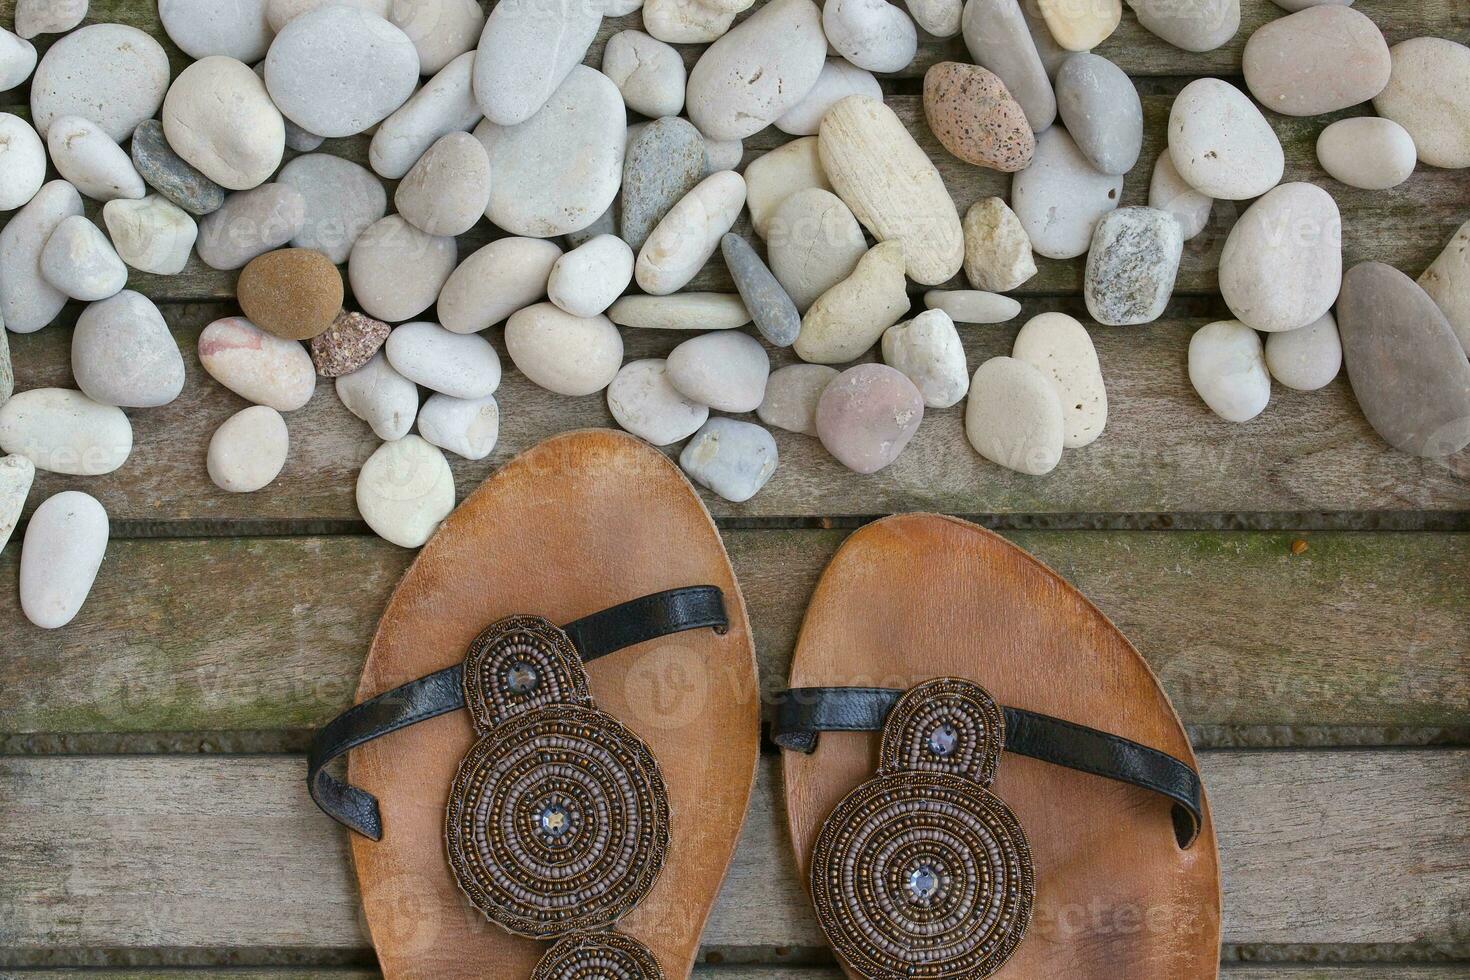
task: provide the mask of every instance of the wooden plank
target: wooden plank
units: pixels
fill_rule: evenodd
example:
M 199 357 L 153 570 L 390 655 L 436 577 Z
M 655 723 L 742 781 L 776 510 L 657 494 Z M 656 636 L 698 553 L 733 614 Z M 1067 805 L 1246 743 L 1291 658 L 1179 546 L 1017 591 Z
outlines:
M 357 909 L 344 832 L 312 807 L 306 795 L 301 757 L 52 757 L 0 757 L 0 906 L 10 910 L 0 926 L 0 950 L 163 947 L 360 949 L 368 945 Z M 1394 752 L 1214 752 L 1201 758 L 1215 813 L 1225 874 L 1225 943 L 1433 943 L 1460 939 L 1470 910 L 1470 800 L 1463 791 L 1470 769 L 1470 750 Z M 709 946 L 819 946 L 823 943 L 787 853 L 775 760 L 764 763 L 742 841 L 704 939 Z
M 1394 451 L 1371 430 L 1356 404 L 1345 376 L 1319 392 L 1301 393 L 1275 385 L 1272 405 L 1249 425 L 1227 424 L 1209 411 L 1188 383 L 1185 358 L 1189 337 L 1204 318 L 1166 320 L 1152 326 L 1092 329 L 1112 402 L 1107 431 L 1093 446 L 1067 452 L 1057 470 L 1043 478 L 1024 476 L 987 462 L 972 450 L 963 432 L 963 405 L 932 412 L 897 463 L 868 478 L 846 471 L 812 437 L 775 431 L 781 463 L 771 482 L 748 503 L 736 505 L 705 494 L 714 514 L 725 518 L 866 515 L 918 509 L 965 514 L 1281 513 L 1426 511 L 1461 512 L 1470 509 L 1470 451 L 1432 462 Z M 208 479 L 204 459 L 213 430 L 247 403 L 210 380 L 197 361 L 197 338 L 205 323 L 230 311 L 224 307 L 173 306 L 164 308 L 185 358 L 188 379 L 182 397 L 164 408 L 131 412 L 135 449 L 117 473 L 91 480 L 41 473 L 28 507 L 61 489 L 84 488 L 99 498 L 115 521 L 358 520 L 353 493 L 358 470 L 380 441 L 340 404 L 330 382 L 321 382 L 311 403 L 287 418 L 293 446 L 284 472 L 270 488 L 254 494 L 223 494 Z M 602 395 L 566 399 L 537 388 L 512 367 L 497 329 L 486 335 L 499 348 L 507 371 L 498 396 L 502 412 L 500 445 L 488 460 L 452 460 L 461 498 L 511 456 L 560 431 L 614 424 Z M 60 324 L 34 334 L 11 336 L 17 390 L 50 385 L 71 386 L 69 329 Z M 1049 308 L 1081 312 L 1074 303 L 1035 302 L 1011 325 L 962 329 L 970 370 L 992 356 L 1007 354 L 1024 318 Z M 626 358 L 664 356 L 685 337 L 675 332 L 626 330 Z M 790 351 L 772 351 L 775 366 L 795 361 Z
M 0 970 L 0 980 L 378 980 L 382 975 L 375 970 L 346 968 L 251 967 L 238 968 L 48 969 Z M 1291 965 L 1242 966 L 1226 963 L 1221 974 L 1229 980 L 1463 980 L 1465 969 L 1455 965 L 1404 965 L 1386 964 L 1381 966 Z M 697 966 L 694 974 L 706 980 L 843 980 L 844 974 L 834 967 L 790 967 L 759 965 Z
M 1466 726 L 1464 707 L 1470 700 L 1470 582 L 1462 573 L 1470 553 L 1470 535 L 1327 533 L 1310 535 L 1308 551 L 1292 555 L 1290 534 L 1161 532 L 1027 531 L 1007 535 L 1071 580 L 1122 628 L 1154 666 L 1188 725 L 1227 730 L 1214 738 L 1227 744 L 1291 742 L 1306 728 L 1440 729 Z M 410 555 L 375 538 L 344 537 L 115 541 L 87 605 L 66 631 L 41 631 L 27 624 L 12 603 L 0 604 L 0 634 L 8 638 L 0 669 L 0 733 L 96 733 L 303 729 L 320 726 L 351 702 L 363 656 L 383 605 Z M 806 599 L 845 534 L 837 531 L 746 531 L 726 535 L 758 636 L 762 683 L 772 692 L 783 685 Z M 17 547 L 0 554 L 0 594 L 14 595 Z

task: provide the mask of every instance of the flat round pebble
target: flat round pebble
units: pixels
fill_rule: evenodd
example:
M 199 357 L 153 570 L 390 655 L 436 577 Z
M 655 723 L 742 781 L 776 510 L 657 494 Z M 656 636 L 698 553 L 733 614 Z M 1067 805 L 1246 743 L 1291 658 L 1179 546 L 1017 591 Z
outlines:
M 95 123 L 78 116 L 66 116 L 53 121 L 47 135 L 47 142 L 51 160 L 58 172 L 85 196 L 104 203 L 116 199 L 140 200 L 147 194 L 147 187 L 134 167 L 128 154 Z
M 490 198 L 491 178 L 489 158 L 480 142 L 468 133 L 456 132 L 442 137 L 420 158 L 397 188 L 395 202 L 398 212 L 409 222 L 428 234 L 438 236 L 456 236 L 469 231 L 484 214 Z
M 1136 164 L 1141 152 L 1143 136 L 1143 109 L 1136 88 L 1125 72 L 1112 62 L 1096 54 L 1082 53 L 1070 57 L 1062 66 L 1056 78 L 1056 96 L 1061 120 L 1083 154 L 1101 172 L 1114 175 L 1127 174 Z
M 233 493 L 248 493 L 262 489 L 275 480 L 287 461 L 289 442 L 287 425 L 279 412 L 267 406 L 255 405 L 240 411 L 225 421 L 212 435 L 207 452 L 207 471 L 214 484 L 222 490 Z
M 103 209 L 104 222 L 118 255 L 129 266 L 140 271 L 165 276 L 177 275 L 187 265 L 199 233 L 198 226 L 191 215 L 156 193 L 140 201 L 120 200 L 110 201 Z
M 946 408 L 958 403 L 965 396 L 970 378 L 960 337 L 950 317 L 941 310 L 929 309 L 910 320 L 889 328 L 882 337 L 882 354 L 884 363 L 902 372 L 919 389 L 927 408 Z
M 1421 161 L 1431 166 L 1456 169 L 1470 167 L 1470 47 L 1445 38 L 1421 37 L 1399 43 L 1391 49 L 1392 70 L 1388 85 L 1372 100 L 1377 114 L 1401 124 L 1413 138 Z
M 322 333 L 332 325 L 341 309 L 344 293 L 342 278 L 336 267 L 322 253 L 307 249 L 282 249 L 259 256 L 246 265 L 239 278 L 237 289 L 239 303 L 247 318 L 267 332 L 288 340 L 308 340 Z
M 131 453 L 133 442 L 132 427 L 122 409 L 94 401 L 80 391 L 56 388 L 35 388 L 14 395 L 0 407 L 0 451 L 25 456 L 40 470 L 67 475 L 98 476 L 113 472 L 122 466 Z
M 393 0 L 387 18 L 407 35 L 418 51 L 421 74 L 432 75 L 441 70 L 456 58 L 476 48 L 485 24 L 485 14 L 478 0 Z
M 682 56 L 671 46 L 638 30 L 624 30 L 607 39 L 601 69 L 618 87 L 629 109 L 653 119 L 665 116 L 676 116 L 682 111 L 685 97 L 686 71 Z
M 28 458 L 18 455 L 0 456 L 0 552 L 4 549 L 19 522 L 35 476 L 35 466 Z
M 1115 210 L 1122 200 L 1123 177 L 1102 173 L 1083 155 L 1070 135 L 1059 126 L 1040 134 L 1035 160 L 1030 167 L 1013 178 L 1011 204 L 1036 252 L 1051 259 L 1077 258 L 1088 251 L 1097 225 L 1105 215 Z
M 779 462 L 778 449 L 769 431 L 756 424 L 724 417 L 715 417 L 709 419 L 684 448 L 679 457 L 681 467 L 691 479 L 732 503 L 740 503 L 750 499 L 761 490 L 774 474 Z
M 793 301 L 747 240 L 736 234 L 728 233 L 721 240 L 722 255 L 744 303 L 761 335 L 774 346 L 786 347 L 795 342 L 801 327 L 801 315 Z
M 126 285 L 128 270 L 105 235 L 86 216 L 76 215 L 64 220 L 54 231 L 41 254 L 40 267 L 42 275 L 49 284 L 76 301 L 93 302 L 116 295 Z
M 284 120 L 257 74 L 244 63 L 221 55 L 199 60 L 184 70 L 172 85 L 163 106 L 161 122 L 169 145 L 177 155 L 217 185 L 234 191 L 255 188 L 270 178 L 281 164 L 286 144 Z
M 821 10 L 810 0 L 773 0 L 706 48 L 689 74 L 686 97 L 688 117 L 703 134 L 717 140 L 745 139 L 766 127 L 802 100 L 815 84 L 825 62 L 827 45 L 823 32 Z
M 1372 19 L 1347 5 L 1319 5 L 1267 23 L 1252 34 L 1243 51 L 1243 74 L 1253 96 L 1269 110 L 1292 116 L 1313 116 L 1338 111 L 1367 101 L 1378 95 L 1388 83 L 1392 64 L 1388 44 Z
M 794 432 L 813 436 L 817 436 L 816 415 L 821 395 L 828 385 L 839 376 L 839 371 L 826 365 L 792 364 L 778 369 L 770 374 L 767 384 L 765 397 L 757 411 L 759 418 L 767 425 Z
M 925 306 L 930 309 L 943 311 L 958 323 L 991 324 L 1009 322 L 1021 313 L 1021 304 L 1012 298 L 995 293 L 979 290 L 932 290 L 925 293 Z
M 1383 190 L 1398 186 L 1413 174 L 1417 161 L 1417 149 L 1411 136 L 1402 126 L 1392 120 L 1376 117 L 1356 117 L 1338 121 L 1326 127 L 1319 136 L 1316 148 L 1318 159 L 1326 173 L 1347 185 L 1367 190 Z
M 0 113 L 0 211 L 12 211 L 25 205 L 35 196 L 45 182 L 47 162 L 46 149 L 40 138 L 26 121 L 10 113 Z
M 384 349 L 389 362 L 404 377 L 433 390 L 459 398 L 476 399 L 495 393 L 501 381 L 501 366 L 498 354 L 482 336 L 452 333 L 436 323 L 422 321 L 401 325 L 391 332 Z
M 771 270 L 801 313 L 805 313 L 821 295 L 851 275 L 868 248 L 861 226 L 846 204 L 829 190 L 814 187 L 798 191 L 781 202 L 768 224 L 766 237 L 767 253 Z
M 667 117 L 653 121 L 628 140 L 626 157 L 623 164 L 621 195 L 621 236 L 636 252 L 667 212 L 706 176 L 706 155 L 704 139 L 693 125 L 683 118 Z
M 557 259 L 551 270 L 546 286 L 547 295 L 558 307 L 576 316 L 589 317 L 603 313 L 624 291 L 632 280 L 635 259 L 631 248 L 616 235 L 602 234 L 588 241 Z
M 355 242 L 349 261 L 349 278 L 354 296 L 367 314 L 390 323 L 410 320 L 432 307 L 457 263 L 457 245 L 453 238 L 427 235 L 397 215 L 389 215 L 369 227 Z
M 1260 337 L 1254 330 L 1238 321 L 1222 321 L 1206 325 L 1191 337 L 1188 354 L 1188 374 L 1193 387 L 1213 412 L 1227 421 L 1244 422 L 1253 419 L 1265 409 L 1270 397 L 1270 378 Z
M 356 501 L 359 512 L 372 530 L 387 541 L 405 548 L 417 548 L 427 542 L 439 525 L 454 510 L 455 492 L 453 475 L 442 451 L 419 436 L 409 435 L 379 447 L 364 464 L 357 480 Z
M 94 497 L 80 491 L 65 491 L 48 498 L 32 514 L 22 546 L 19 575 L 20 606 L 27 619 L 42 629 L 57 629 L 70 623 L 80 611 L 90 593 L 106 552 L 110 529 L 106 511 Z
M 58 315 L 65 304 L 67 296 L 44 279 L 40 265 L 45 246 L 56 229 L 66 218 L 82 214 L 82 198 L 69 183 L 59 180 L 44 185 L 24 208 L 11 217 L 0 232 L 0 322 L 13 333 L 32 333 L 48 325 Z
M 1016 289 L 1036 275 L 1037 271 L 1031 241 L 1021 221 L 1010 207 L 1000 197 L 988 197 L 975 202 L 966 213 L 963 223 L 965 246 L 965 276 L 977 290 L 1002 293 Z
M 186 379 L 183 358 L 163 316 L 150 299 L 135 291 L 122 291 L 111 298 L 90 304 L 80 315 L 72 338 L 71 365 L 78 387 L 96 402 L 126 408 L 152 408 L 170 403 L 181 393 Z
M 96 123 L 117 143 L 125 142 L 140 123 L 157 115 L 169 86 L 170 68 L 167 53 L 154 38 L 135 28 L 119 24 L 95 24 L 83 27 L 55 42 L 41 60 L 33 77 L 31 89 L 32 122 L 44 137 L 54 119 L 77 114 Z
M 572 316 L 550 303 L 539 303 L 520 310 L 510 316 L 505 327 L 505 341 L 508 352 L 516 367 L 534 383 L 555 393 L 574 397 L 598 393 L 610 384 L 622 364 L 623 342 L 620 332 L 606 316 L 586 318 Z
M 341 310 L 327 330 L 311 339 L 309 351 L 318 376 L 334 378 L 354 372 L 367 363 L 382 347 L 391 332 L 389 325 L 354 311 Z
M 1295 330 L 1268 334 L 1265 344 L 1265 357 L 1268 369 L 1275 380 L 1295 390 L 1314 391 L 1324 387 L 1336 377 L 1342 366 L 1342 347 L 1335 319 L 1329 312 L 1312 324 Z
M 282 169 L 277 179 L 279 183 L 295 188 L 302 196 L 305 203 L 305 218 L 301 231 L 290 240 L 292 246 L 319 250 L 338 266 L 347 261 L 358 238 L 364 231 L 387 214 L 387 197 L 385 188 L 373 173 L 360 165 L 329 154 L 314 153 L 295 158 Z
M 419 79 L 419 58 L 412 42 L 402 31 L 374 13 L 340 5 L 317 8 L 290 21 L 273 40 L 265 64 L 266 85 L 274 102 L 284 115 L 309 132 L 328 138 L 357 135 L 383 120 L 412 96 Z
M 200 260 L 213 269 L 227 271 L 243 268 L 254 258 L 284 246 L 301 233 L 305 224 L 305 199 L 299 191 L 287 184 L 269 182 L 251 190 L 232 193 L 220 208 L 200 221 L 198 239 L 195 245 Z
M 1150 323 L 1162 315 L 1172 294 L 1182 255 L 1183 245 L 1182 227 L 1170 212 L 1146 207 L 1129 207 L 1107 214 L 1098 223 L 1088 254 L 1084 285 L 1084 295 L 1090 315 L 1101 324 L 1115 326 Z
M 282 412 L 294 411 L 307 404 L 315 390 L 316 374 L 310 357 L 299 343 L 278 338 L 264 331 L 243 317 L 229 317 L 212 322 L 201 332 L 198 349 L 200 361 L 206 372 L 227 388 L 248 401 L 268 406 Z
M 225 56 L 241 62 L 253 63 L 265 56 L 274 34 L 267 17 L 268 0 L 158 0 L 158 12 L 163 28 L 173 42 L 193 59 L 202 59 L 214 56 Z
M 687 438 L 705 424 L 709 417 L 708 407 L 688 399 L 673 386 L 668 377 L 666 361 L 662 359 L 643 359 L 629 362 L 621 368 L 607 390 L 608 406 L 617 424 L 627 431 L 657 446 L 669 445 Z
M 1255 202 L 1237 222 L 1227 239 L 1220 258 L 1219 275 L 1221 293 L 1235 317 L 1255 329 L 1270 332 L 1296 329 L 1317 321 L 1336 301 L 1342 279 L 1342 234 L 1340 213 L 1332 196 L 1315 185 L 1304 183 L 1282 184 Z
M 881 85 L 872 73 L 852 64 L 845 59 L 828 57 L 812 89 L 796 104 L 775 120 L 774 125 L 783 132 L 796 136 L 809 136 L 817 134 L 822 116 L 837 102 L 850 95 L 862 95 L 877 99 L 883 98 Z
M 130 147 L 132 163 L 145 182 L 175 205 L 195 215 L 201 216 L 217 210 L 225 200 L 225 189 L 210 179 L 178 155 L 168 143 L 162 123 L 151 119 L 143 122 L 134 132 Z
M 822 28 L 831 47 L 858 68 L 876 72 L 895 72 L 907 67 L 914 59 L 918 43 L 917 30 L 913 21 L 904 10 L 884 0 L 827 0 L 822 7 Z
M 499 239 L 479 249 L 456 268 L 444 285 L 439 297 L 437 310 L 443 327 L 456 333 L 476 333 L 504 320 L 512 314 L 547 297 L 549 275 L 564 252 L 553 242 L 539 239 L 514 237 Z
M 1045 313 L 1030 319 L 1017 336 L 1011 356 L 1035 367 L 1052 382 L 1062 408 L 1064 449 L 1078 448 L 1091 444 L 1102 434 L 1107 420 L 1108 402 L 1105 384 L 1096 350 L 1086 328 L 1074 318 L 1062 313 Z
M 1188 241 L 1200 234 L 1208 224 L 1214 204 L 1213 198 L 1196 190 L 1183 180 L 1173 162 L 1171 154 L 1166 148 L 1156 160 L 1151 180 L 1147 206 L 1169 212 L 1179 222 L 1184 239 Z
M 374 171 L 384 177 L 398 179 L 404 177 L 437 140 L 452 133 L 468 131 L 481 121 L 483 115 L 473 96 L 472 83 L 476 55 L 472 52 L 460 56 L 432 78 L 377 128 L 369 147 L 369 161 Z
M 348 411 L 368 424 L 379 438 L 390 441 L 402 438 L 413 428 L 419 408 L 419 388 L 394 370 L 381 351 L 374 355 L 360 369 L 335 379 L 335 393 Z
M 470 460 L 484 459 L 492 452 L 498 440 L 500 419 L 498 403 L 492 394 L 476 399 L 463 399 L 436 392 L 420 408 L 417 423 L 421 436 L 433 445 Z
M 924 75 L 923 103 L 926 119 L 932 132 L 950 153 L 968 163 L 1008 173 L 1019 171 L 1030 165 L 1036 151 L 1036 140 L 1023 110 L 996 75 L 980 66 L 943 61 L 930 67 Z
M 667 363 L 668 380 L 678 391 L 693 402 L 726 412 L 741 413 L 754 411 L 763 400 L 770 368 L 768 355 L 760 343 L 748 334 L 736 331 L 721 331 L 704 334 L 683 342 L 670 353 Z
M 1244 200 L 1262 195 L 1280 182 L 1284 171 L 1284 149 L 1268 121 L 1245 94 L 1227 82 L 1213 78 L 1199 78 L 1187 85 L 1177 96 L 1171 110 L 1168 129 L 1170 154 L 1180 176 L 1192 187 L 1213 199 Z
M 686 331 L 706 331 L 735 329 L 750 322 L 750 316 L 738 294 L 695 292 L 681 292 L 666 296 L 628 295 L 622 297 L 609 308 L 608 315 L 613 322 L 621 326 L 644 329 Z
M 827 385 L 818 401 L 816 424 L 818 437 L 829 453 L 842 464 L 857 473 L 870 474 L 887 467 L 901 454 L 917 431 L 924 415 L 924 399 L 917 387 L 901 371 L 883 364 L 861 364 L 844 371 Z
M 966 435 L 973 448 L 983 457 L 999 465 L 1023 474 L 1038 476 L 1051 472 L 1060 461 L 1065 444 L 1066 425 L 1059 396 L 1052 380 L 1031 363 L 1013 357 L 995 357 L 983 363 L 973 375 L 965 416 Z

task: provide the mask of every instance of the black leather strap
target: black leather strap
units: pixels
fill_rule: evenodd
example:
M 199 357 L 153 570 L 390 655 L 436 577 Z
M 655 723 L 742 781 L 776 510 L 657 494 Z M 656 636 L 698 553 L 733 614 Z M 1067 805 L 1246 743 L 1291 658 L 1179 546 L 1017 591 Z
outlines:
M 1185 763 L 1157 750 L 1111 734 L 1030 711 L 1004 707 L 1007 751 L 1144 788 L 1165 796 L 1174 804 L 1175 833 L 1182 847 L 1188 847 L 1198 835 L 1202 816 L 1202 790 L 1198 775 Z M 893 688 L 847 688 L 796 688 L 778 693 L 771 737 L 780 747 L 809 754 L 814 751 L 821 731 L 880 731 L 889 712 L 904 692 Z
M 308 787 L 313 800 L 330 817 L 370 839 L 381 840 L 382 828 L 377 800 L 370 794 L 324 771 L 329 763 L 357 746 L 412 725 L 463 707 L 462 664 L 456 664 L 384 693 L 346 710 L 317 733 L 308 753 Z M 722 633 L 729 627 L 721 590 L 713 586 L 693 586 L 648 595 L 574 621 L 563 628 L 586 662 L 657 637 L 699 628 L 712 628 Z

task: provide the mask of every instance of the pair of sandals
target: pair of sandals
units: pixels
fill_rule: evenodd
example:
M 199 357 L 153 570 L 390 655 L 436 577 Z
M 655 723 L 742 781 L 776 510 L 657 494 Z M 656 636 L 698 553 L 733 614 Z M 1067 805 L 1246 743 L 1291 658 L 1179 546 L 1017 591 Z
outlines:
M 696 492 L 662 454 L 623 434 L 601 430 L 560 435 L 515 458 L 468 498 L 425 547 L 388 603 L 363 671 L 356 704 L 318 733 L 310 754 L 308 784 L 316 804 L 349 829 L 368 924 L 385 977 L 632 980 L 687 976 L 742 827 L 760 752 L 761 701 L 753 640 L 742 595 L 717 530 Z M 801 629 L 786 689 L 773 704 L 771 736 L 782 751 L 788 831 L 819 922 L 846 973 L 854 978 L 1215 978 L 1218 969 L 1221 883 L 1213 828 L 1186 733 L 1146 664 L 1110 622 L 1058 576 L 997 536 L 958 519 L 915 514 L 878 521 L 851 535 L 822 575 Z M 345 783 L 327 765 L 350 751 Z

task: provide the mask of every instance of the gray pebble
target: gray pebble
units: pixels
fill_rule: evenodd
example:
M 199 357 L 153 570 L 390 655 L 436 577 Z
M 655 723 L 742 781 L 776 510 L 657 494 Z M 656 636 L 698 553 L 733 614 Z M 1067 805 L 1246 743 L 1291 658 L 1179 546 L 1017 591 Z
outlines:
M 1024 110 L 1034 132 L 1040 133 L 1048 129 L 1056 117 L 1056 101 L 1051 82 L 1018 0 L 969 0 L 964 7 L 962 25 L 964 41 L 975 62 L 997 75 Z
M 778 466 L 778 450 L 774 439 L 767 430 L 756 424 L 723 417 L 713 417 L 699 430 L 680 455 L 680 465 L 691 479 L 733 503 L 743 502 L 754 496 L 770 479 Z
M 338 265 L 345 263 L 358 236 L 387 213 L 387 193 L 379 178 L 361 165 L 329 154 L 309 154 L 294 159 L 283 168 L 278 177 L 280 183 L 294 187 L 305 199 L 305 221 L 301 230 L 291 241 L 291 246 L 319 250 Z
M 83 215 L 74 215 L 61 222 L 49 238 L 40 258 L 40 272 L 49 284 L 73 299 L 86 302 L 96 302 L 115 295 L 127 285 L 128 269 L 110 242 L 100 229 Z
M 72 341 L 71 356 L 73 374 L 81 391 L 96 402 L 126 408 L 151 408 L 171 403 L 181 393 L 185 380 L 184 360 L 164 318 L 154 303 L 141 294 L 127 289 L 106 300 L 90 304 L 79 317 Z
M 722 239 L 721 246 L 724 259 L 743 301 L 755 324 L 765 339 L 777 347 L 788 347 L 795 342 L 801 328 L 801 317 L 793 301 L 748 241 L 736 234 L 728 232 Z
M 739 413 L 754 411 L 763 401 L 769 374 L 769 358 L 761 344 L 747 333 L 731 330 L 707 333 L 683 342 L 670 353 L 666 366 L 669 380 L 678 391 L 693 402 L 726 412 Z
M 285 143 L 287 147 L 301 153 L 309 153 L 315 151 L 325 142 L 324 138 L 308 131 L 295 123 L 290 119 L 282 116 L 285 130 Z M 265 63 L 261 62 L 255 66 L 254 70 L 264 83 L 265 77 Z
M 1106 58 L 1088 53 L 1073 55 L 1062 66 L 1056 80 L 1056 96 L 1061 119 L 1082 152 L 1097 169 L 1109 175 L 1126 174 L 1136 165 L 1141 151 L 1143 134 L 1143 110 L 1137 91 L 1127 74 Z
M 224 271 L 242 268 L 254 258 L 285 245 L 302 232 L 306 220 L 305 201 L 299 190 L 284 183 L 268 183 L 252 190 L 231 194 L 221 207 L 201 221 L 196 246 L 200 259 L 211 268 Z
M 664 117 L 647 125 L 628 145 L 623 168 L 621 225 L 623 238 L 637 254 L 654 228 L 670 209 L 704 178 L 706 159 L 704 138 L 690 122 L 677 117 Z
M 131 156 L 134 167 L 149 185 L 177 206 L 197 216 L 207 215 L 219 209 L 224 204 L 225 190 L 178 156 L 167 143 L 161 122 L 150 118 L 138 126 L 132 138 Z
M 812 436 L 817 435 L 816 422 L 817 407 L 823 391 L 840 374 L 836 369 L 825 365 L 809 364 L 792 364 L 772 372 L 768 380 L 765 398 L 757 410 L 757 414 L 766 425 Z
M 1130 325 L 1152 322 L 1162 315 L 1172 292 L 1182 255 L 1183 237 L 1180 224 L 1169 212 L 1153 208 L 1130 207 L 1106 215 L 1097 226 L 1088 257 L 1084 287 L 1084 294 L 1089 311 L 1098 322 L 1107 325 Z

